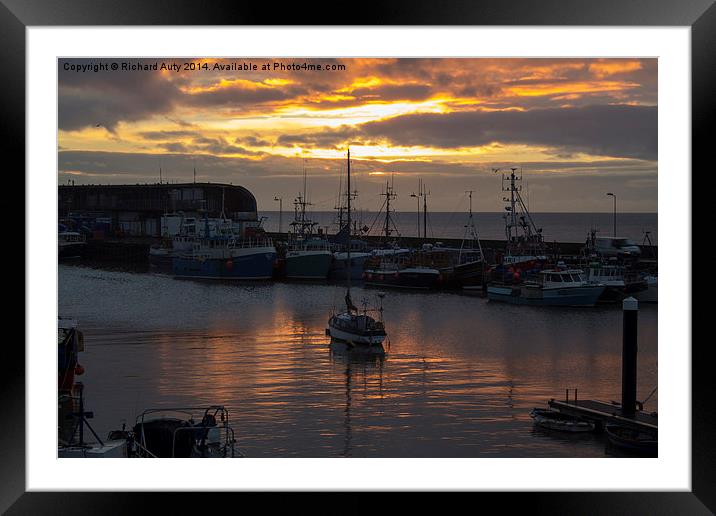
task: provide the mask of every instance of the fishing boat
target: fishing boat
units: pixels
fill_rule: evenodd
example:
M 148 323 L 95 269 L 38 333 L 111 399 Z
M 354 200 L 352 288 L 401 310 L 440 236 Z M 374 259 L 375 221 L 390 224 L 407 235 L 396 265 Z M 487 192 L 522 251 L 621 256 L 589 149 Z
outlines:
M 509 197 L 503 197 L 503 201 L 506 203 L 504 216 L 506 240 L 505 254 L 500 257 L 500 263 L 509 266 L 515 266 L 532 267 L 536 264 L 545 264 L 548 258 L 541 228 L 537 228 L 522 195 L 522 172 L 517 173 L 518 168 L 511 168 L 509 174 L 502 174 L 502 192 L 509 192 Z M 501 169 L 493 169 L 496 174 Z
M 80 390 L 78 410 L 70 414 L 77 421 L 68 441 L 60 437 L 58 445 L 58 457 L 63 458 L 233 458 L 244 456 L 236 447 L 235 433 L 229 421 L 229 412 L 224 406 L 214 405 L 199 407 L 161 408 L 144 410 L 136 419 L 135 425 L 128 431 L 124 424 L 121 429 L 110 431 L 106 438 L 102 439 L 92 428 L 86 418 L 92 418 L 94 413 L 85 411 L 82 395 Z M 94 439 L 90 441 L 85 438 L 85 430 L 89 430 Z
M 625 266 L 614 264 L 604 264 L 600 262 L 591 262 L 586 270 L 586 277 L 587 281 L 605 285 L 605 290 L 599 300 L 601 302 L 615 302 L 623 300 L 624 298 L 647 289 L 647 282 L 636 273 L 628 270 Z
M 331 315 L 328 321 L 326 332 L 333 340 L 346 343 L 351 347 L 358 347 L 372 351 L 384 352 L 382 343 L 387 336 L 382 318 L 383 309 L 382 304 L 383 295 L 379 295 L 382 302 L 378 311 L 380 315 L 378 321 L 368 314 L 367 301 L 363 301 L 363 310 L 359 311 L 351 299 L 351 278 L 350 269 L 346 269 L 347 285 L 345 299 L 346 308 L 342 311 Z M 348 150 L 347 181 L 349 192 L 350 190 L 350 150 Z M 348 224 L 350 227 L 350 195 L 348 201 Z M 347 257 L 350 262 L 350 245 L 347 250 Z
M 472 212 L 472 198 L 473 190 L 467 191 L 469 198 L 469 214 L 460 248 L 455 261 L 452 265 L 441 270 L 445 282 L 445 286 L 459 288 L 465 291 L 472 291 L 483 290 L 486 278 L 486 274 L 489 269 L 485 262 L 484 255 Z
M 119 430 L 110 433 L 110 437 L 127 440 L 130 457 L 149 458 L 232 458 L 243 455 L 236 449 L 235 433 L 229 422 L 229 410 L 221 405 L 211 405 L 209 406 L 147 409 L 137 416 L 131 431 Z
M 333 237 L 328 237 L 333 254 L 328 277 L 332 279 L 343 279 L 346 275 L 346 269 L 349 269 L 352 280 L 360 280 L 363 276 L 366 260 L 371 257 L 368 247 L 368 243 L 353 236 L 357 232 L 355 220 L 352 227 L 344 221 L 344 214 L 347 208 L 343 202 L 338 202 L 335 208 L 339 212 L 337 221 L 338 231 Z M 339 199 L 350 197 L 355 200 L 358 191 L 344 192 L 339 187 Z M 347 251 L 350 246 L 350 260 Z
M 289 243 L 285 258 L 285 263 L 286 277 L 292 279 L 327 279 L 333 256 L 330 250 L 328 241 L 318 236 L 308 235 L 295 235 Z
M 439 270 L 434 268 L 422 266 L 412 266 L 400 267 L 396 264 L 383 262 L 378 268 L 372 268 L 364 270 L 364 282 L 366 286 L 374 286 L 388 288 L 428 290 L 437 288 L 441 280 L 441 274 Z
M 190 251 L 196 241 L 197 237 L 202 236 L 197 233 L 196 220 L 194 217 L 186 217 L 180 212 L 177 214 L 166 213 L 162 218 L 162 239 L 159 245 L 150 246 L 149 253 L 149 258 L 150 266 L 158 270 L 165 271 L 172 271 L 174 256 Z M 209 219 L 207 225 L 217 227 L 217 219 Z M 222 227 L 227 225 L 231 221 L 224 220 L 221 225 Z
M 299 193 L 294 202 L 294 220 L 291 224 L 292 230 L 289 235 L 289 240 L 285 256 L 285 276 L 290 279 L 327 279 L 333 257 L 328 240 L 321 235 L 316 233 L 314 229 L 317 223 L 309 219 L 306 212 L 306 207 L 311 205 L 306 198 L 306 170 L 304 165 L 303 174 L 303 194 Z
M 74 382 L 75 376 L 83 374 L 84 368 L 78 363 L 78 353 L 84 350 L 84 339 L 83 334 L 78 328 L 78 324 L 76 320 L 68 318 L 58 317 L 58 387 L 59 391 L 71 392 Z
M 534 419 L 534 423 L 539 426 L 547 429 L 575 433 L 591 432 L 595 430 L 595 424 L 577 417 L 562 413 L 558 411 L 546 409 L 535 408 L 530 412 L 530 416 Z
M 243 238 L 238 238 L 231 236 L 215 236 L 217 237 L 201 238 L 196 240 L 189 251 L 182 252 L 172 258 L 173 274 L 177 278 L 237 280 L 263 280 L 272 278 L 276 256 L 276 250 L 270 238 L 263 236 Z
M 353 280 L 359 280 L 363 278 L 366 260 L 371 257 L 371 253 L 360 251 L 350 251 L 350 260 L 348 251 L 337 251 L 333 253 L 333 258 L 329 272 L 329 278 L 336 279 L 343 279 L 346 275 L 347 270 Z
M 658 435 L 656 431 L 649 431 L 636 429 L 628 426 L 611 423 L 605 424 L 605 431 L 608 441 L 614 446 L 622 449 L 649 454 L 657 454 L 658 450 Z
M 426 260 L 424 255 L 419 254 L 415 251 L 403 248 L 394 247 L 387 249 L 374 250 L 371 257 L 366 262 L 363 276 L 365 285 L 389 288 L 414 289 L 419 289 L 423 290 L 436 288 L 441 280 L 441 273 L 437 268 L 427 264 L 430 260 Z
M 658 278 L 656 274 L 646 274 L 643 278 L 646 283 L 647 288 L 638 292 L 632 295 L 640 302 L 649 303 L 658 303 Z
M 85 235 L 75 231 L 68 230 L 63 224 L 59 225 L 58 238 L 58 258 L 74 258 L 82 256 L 86 247 L 86 240 Z
M 58 458 L 124 458 L 129 457 L 129 447 L 126 439 L 111 435 L 106 439 L 100 438 L 88 421 L 94 417 L 93 412 L 85 410 L 84 399 L 84 386 L 79 382 L 73 386 L 73 392 L 60 392 L 58 399 Z M 87 430 L 93 436 L 95 440 L 86 439 Z
M 58 317 L 58 423 L 57 427 L 58 445 L 58 458 L 84 457 L 88 458 L 127 457 L 127 444 L 122 440 L 102 440 L 88 422 L 93 418 L 93 412 L 85 410 L 83 393 L 84 387 L 82 383 L 74 381 L 77 375 L 83 374 L 84 369 L 78 362 L 78 353 L 84 350 L 84 338 L 76 320 L 68 318 Z M 86 430 L 94 436 L 94 441 L 85 440 Z
M 227 225 L 212 234 L 205 214 L 205 234 L 210 236 L 192 238 L 187 242 L 191 247 L 187 250 L 181 250 L 173 254 L 172 261 L 173 274 L 177 278 L 235 280 L 263 280 L 272 278 L 277 254 L 272 240 L 259 228 L 243 236 L 235 234 L 233 228 Z
M 515 285 L 495 283 L 489 284 L 487 288 L 488 299 L 492 301 L 508 302 L 514 304 L 541 306 L 594 306 L 605 289 L 604 285 L 587 282 L 583 277 L 583 271 L 576 269 L 547 269 L 539 272 L 537 281 L 526 281 Z

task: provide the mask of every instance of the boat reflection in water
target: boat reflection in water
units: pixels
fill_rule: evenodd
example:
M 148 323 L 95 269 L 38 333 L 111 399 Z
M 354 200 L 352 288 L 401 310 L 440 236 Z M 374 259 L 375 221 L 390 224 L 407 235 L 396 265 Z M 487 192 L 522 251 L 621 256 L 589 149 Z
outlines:
M 343 413 L 344 445 L 341 456 L 348 457 L 353 455 L 352 436 L 352 427 L 351 412 L 353 401 L 352 389 L 361 372 L 364 380 L 363 390 L 368 390 L 367 378 L 370 373 L 377 373 L 378 383 L 376 392 L 370 393 L 381 398 L 383 397 L 383 367 L 385 359 L 385 354 L 374 353 L 353 350 L 345 345 L 345 343 L 332 341 L 330 355 L 332 364 L 343 368 L 345 391 L 345 403 Z M 364 397 L 366 392 L 361 393 Z

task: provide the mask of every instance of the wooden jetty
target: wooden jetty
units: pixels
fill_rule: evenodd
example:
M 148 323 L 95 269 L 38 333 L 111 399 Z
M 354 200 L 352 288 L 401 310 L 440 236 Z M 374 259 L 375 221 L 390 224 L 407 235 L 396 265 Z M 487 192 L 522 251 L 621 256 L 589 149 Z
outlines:
M 620 405 L 596 400 L 558 400 L 552 399 L 547 403 L 551 408 L 556 409 L 563 413 L 579 417 L 593 422 L 602 429 L 606 423 L 617 423 L 637 429 L 649 431 L 658 431 L 658 417 L 655 413 L 651 413 L 640 411 L 636 411 L 632 414 L 624 414 Z

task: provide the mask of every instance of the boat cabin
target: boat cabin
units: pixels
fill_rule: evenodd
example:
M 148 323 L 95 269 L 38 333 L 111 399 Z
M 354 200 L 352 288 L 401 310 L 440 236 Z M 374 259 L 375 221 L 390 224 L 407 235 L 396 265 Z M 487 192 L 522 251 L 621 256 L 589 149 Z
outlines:
M 540 271 L 539 276 L 539 283 L 545 288 L 559 288 L 583 286 L 585 282 L 583 271 L 578 269 L 556 270 L 548 270 Z

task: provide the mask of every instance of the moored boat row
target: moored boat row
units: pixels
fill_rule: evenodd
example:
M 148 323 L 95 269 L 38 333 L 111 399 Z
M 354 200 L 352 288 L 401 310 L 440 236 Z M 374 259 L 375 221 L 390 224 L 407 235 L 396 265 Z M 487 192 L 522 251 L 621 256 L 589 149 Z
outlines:
M 203 225 L 196 219 L 172 219 L 175 233 L 166 235 L 162 245 L 149 250 L 152 264 L 171 272 L 176 278 L 255 280 L 277 279 L 322 281 L 331 280 L 343 281 L 348 269 L 351 279 L 370 287 L 423 290 L 446 290 L 481 293 L 493 301 L 527 305 L 590 306 L 599 303 L 613 303 L 632 295 L 643 302 L 657 302 L 657 277 L 655 271 L 637 268 L 640 250 L 630 239 L 596 237 L 596 230 L 591 230 L 581 256 L 565 257 L 551 254 L 521 195 L 521 175 L 515 167 L 502 176 L 505 207 L 505 252 L 491 250 L 489 263 L 483 251 L 472 210 L 473 191 L 466 192 L 470 201 L 465 233 L 460 246 L 444 246 L 441 242 L 425 243 L 418 249 L 401 246 L 394 236 L 400 237 L 392 221 L 390 202 L 395 196 L 391 185 L 386 183 L 385 217 L 382 242 L 372 249 L 360 236 L 368 227 L 359 228 L 344 221 L 345 206 L 339 202 L 338 233 L 331 238 L 319 229 L 308 213 L 306 168 L 303 172 L 303 190 L 294 201 L 294 218 L 286 241 L 273 242 L 260 226 L 235 228 L 222 212 L 219 219 L 205 219 Z M 340 198 L 350 202 L 357 194 L 354 190 L 339 193 Z M 427 205 L 423 197 L 424 220 L 427 220 Z

